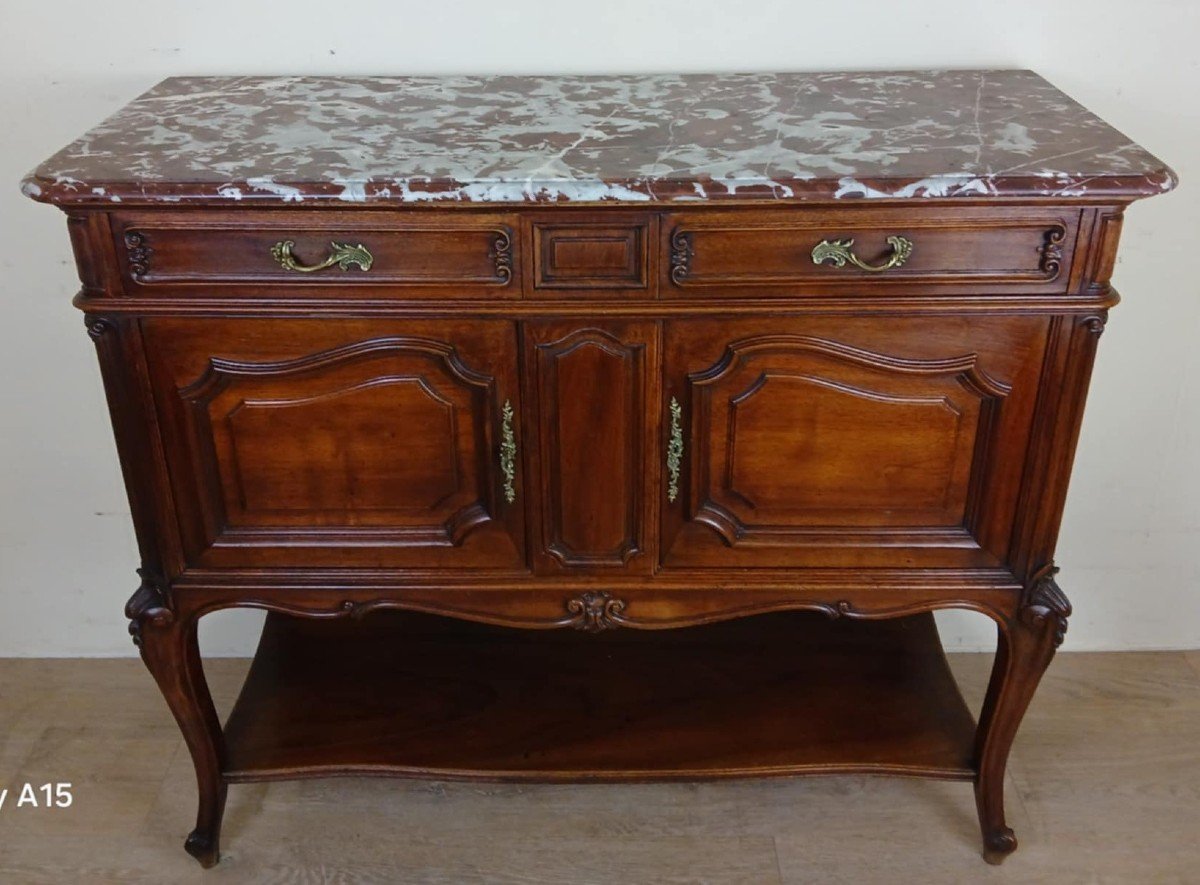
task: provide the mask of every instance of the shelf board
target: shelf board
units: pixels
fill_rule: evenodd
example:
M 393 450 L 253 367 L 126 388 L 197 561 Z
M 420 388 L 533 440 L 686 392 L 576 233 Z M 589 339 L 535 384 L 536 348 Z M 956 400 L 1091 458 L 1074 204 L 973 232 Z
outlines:
M 816 773 L 869 772 L 970 779 L 975 723 L 952 679 L 931 614 L 861 623 L 809 613 L 779 613 L 684 629 L 657 631 L 618 630 L 597 635 L 565 631 L 525 631 L 402 612 L 378 611 L 360 619 L 324 621 L 269 614 L 255 660 L 226 727 L 226 779 L 230 782 L 346 774 L 374 774 L 546 781 L 649 780 Z

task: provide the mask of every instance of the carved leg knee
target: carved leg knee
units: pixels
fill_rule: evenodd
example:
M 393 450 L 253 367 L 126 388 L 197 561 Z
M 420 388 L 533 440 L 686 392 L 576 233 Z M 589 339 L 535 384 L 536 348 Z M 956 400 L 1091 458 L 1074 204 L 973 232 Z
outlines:
M 1017 848 L 1015 833 L 1006 824 L 1004 806 L 1004 779 L 1009 752 L 1022 718 L 1041 678 L 1064 637 L 1071 606 L 1053 578 L 1057 570 L 1050 566 L 1035 577 L 1015 618 L 998 629 L 998 647 L 992 675 L 979 724 L 976 745 L 977 772 L 975 794 L 983 840 L 983 856 L 988 863 L 997 864 Z
M 223 779 L 223 737 L 204 676 L 198 649 L 195 618 L 178 618 L 162 581 L 142 571 L 142 583 L 126 606 L 126 614 L 130 619 L 130 631 L 146 665 L 155 679 L 183 734 L 195 767 L 199 796 L 196 826 L 185 842 L 185 850 L 207 868 L 219 861 L 219 836 L 226 795 L 226 786 Z

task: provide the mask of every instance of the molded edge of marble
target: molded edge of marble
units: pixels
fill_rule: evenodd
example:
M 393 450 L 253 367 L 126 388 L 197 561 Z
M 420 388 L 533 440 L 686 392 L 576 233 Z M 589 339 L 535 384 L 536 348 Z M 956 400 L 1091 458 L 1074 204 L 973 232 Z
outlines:
M 20 192 L 36 201 L 66 207 L 113 208 L 120 205 L 222 205 L 287 206 L 295 204 L 405 206 L 428 204 L 520 205 L 554 203 L 688 204 L 737 201 L 790 202 L 835 202 L 861 200 L 959 200 L 964 198 L 1089 199 L 1135 200 L 1169 192 L 1178 185 L 1178 176 L 1164 163 L 1159 169 L 1145 174 L 1088 176 L 1084 179 L 1063 175 L 1028 175 L 990 178 L 966 174 L 945 174 L 920 179 L 854 178 L 791 180 L 746 180 L 678 179 L 503 181 L 406 180 L 384 179 L 276 182 L 270 177 L 216 184 L 193 182 L 87 182 L 69 178 L 43 176 L 40 168 L 21 179 Z

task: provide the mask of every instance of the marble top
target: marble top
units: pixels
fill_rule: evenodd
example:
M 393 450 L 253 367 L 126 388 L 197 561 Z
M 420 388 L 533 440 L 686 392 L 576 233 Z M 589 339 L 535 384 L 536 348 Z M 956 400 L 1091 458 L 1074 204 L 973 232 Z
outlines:
M 741 199 L 804 200 L 901 198 L 1143 196 L 1170 190 L 1177 179 L 1167 166 L 1031 71 L 977 70 L 861 73 L 593 76 L 295 77 L 187 77 L 167 79 L 42 164 L 21 185 L 33 199 L 61 204 L 168 203 L 288 204 L 318 202 L 377 203 L 673 202 Z

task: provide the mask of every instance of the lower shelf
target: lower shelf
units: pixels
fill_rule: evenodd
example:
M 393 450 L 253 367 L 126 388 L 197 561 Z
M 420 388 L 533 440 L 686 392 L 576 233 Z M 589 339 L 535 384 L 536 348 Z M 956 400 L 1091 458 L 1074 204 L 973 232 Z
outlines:
M 816 773 L 869 772 L 971 779 L 974 722 L 948 668 L 931 614 L 873 622 L 831 621 L 816 613 L 779 613 L 685 629 L 658 631 L 619 630 L 598 635 L 517 630 L 385 610 L 357 620 L 317 621 L 270 614 L 244 688 L 226 724 L 227 778 L 230 782 L 342 774 L 375 774 L 547 781 L 648 780 Z

